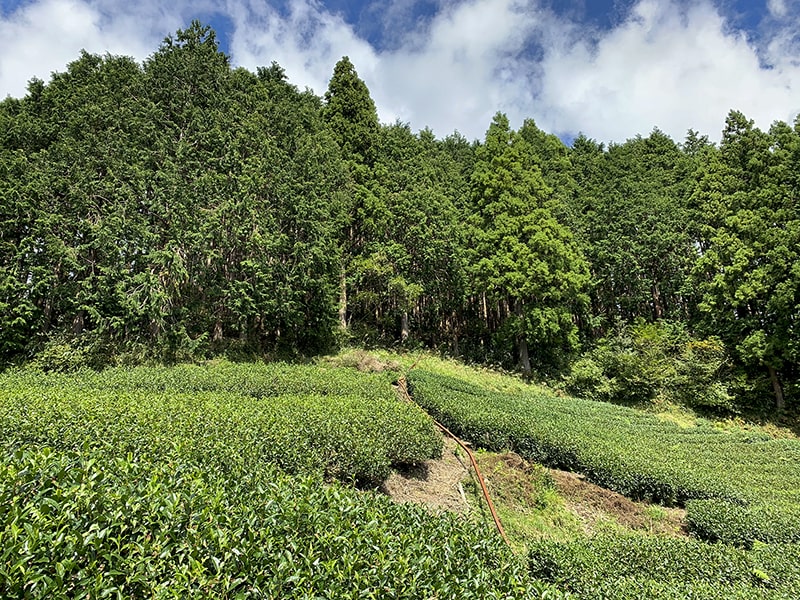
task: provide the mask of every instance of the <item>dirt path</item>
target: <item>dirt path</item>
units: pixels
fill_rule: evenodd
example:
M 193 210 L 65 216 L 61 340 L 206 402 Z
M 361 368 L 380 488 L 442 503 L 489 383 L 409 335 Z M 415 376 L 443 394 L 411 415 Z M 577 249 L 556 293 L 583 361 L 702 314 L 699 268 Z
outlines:
M 434 512 L 443 511 L 466 513 L 469 509 L 463 490 L 463 482 L 469 479 L 468 461 L 453 440 L 445 438 L 442 458 L 438 460 L 429 460 L 420 465 L 393 472 L 381 487 L 381 491 L 399 503 L 412 502 L 424 505 Z
M 619 494 L 586 481 L 582 475 L 553 469 L 546 469 L 530 464 L 514 452 L 501 453 L 484 453 L 478 458 L 491 489 L 494 501 L 511 508 L 521 503 L 533 506 L 539 490 L 544 485 L 554 485 L 567 510 L 576 516 L 581 523 L 586 534 L 591 534 L 611 522 L 628 529 L 662 535 L 685 536 L 685 510 L 674 508 L 666 508 L 633 501 Z M 429 460 L 420 465 L 393 472 L 380 489 L 397 503 L 413 502 L 423 505 L 433 512 L 447 511 L 464 514 L 477 507 L 468 505 L 464 490 L 471 478 L 468 460 L 453 439 L 446 438 L 442 459 Z M 545 483 L 544 478 L 553 480 L 550 484 Z

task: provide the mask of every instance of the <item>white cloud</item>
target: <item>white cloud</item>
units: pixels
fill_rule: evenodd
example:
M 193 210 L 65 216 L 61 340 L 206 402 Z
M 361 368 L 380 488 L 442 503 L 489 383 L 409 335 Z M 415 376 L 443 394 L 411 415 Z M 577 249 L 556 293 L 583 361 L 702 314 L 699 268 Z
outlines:
M 107 7 L 78 0 L 42 0 L 23 5 L 14 12 L 0 19 L 0 97 L 11 95 L 17 97 L 24 95 L 28 81 L 34 76 L 47 81 L 52 71 L 65 71 L 67 63 L 78 58 L 81 49 L 100 54 L 106 53 L 135 56 L 140 59 L 153 52 L 160 38 L 153 36 L 151 27 L 145 28 L 135 14 L 129 14 L 117 9 L 112 15 Z
M 456 129 L 471 137 L 482 137 L 494 113 L 501 109 L 515 114 L 517 105 L 527 103 L 532 91 L 531 77 L 537 68 L 521 56 L 526 43 L 540 21 L 540 16 L 533 3 L 522 3 L 511 0 L 474 0 L 460 5 L 445 8 L 425 30 L 422 36 L 410 35 L 404 48 L 380 56 L 380 68 L 376 75 L 378 86 L 375 95 L 379 105 L 388 108 L 386 112 L 417 127 L 431 126 L 438 135 L 447 135 Z
M 743 33 L 732 29 L 722 14 L 709 2 L 691 4 L 642 0 L 633 5 L 627 18 L 611 31 L 588 31 L 541 9 L 535 0 L 470 0 L 444 3 L 431 21 L 398 37 L 390 49 L 379 53 L 357 37 L 348 23 L 323 11 L 310 0 L 293 0 L 288 18 L 266 9 L 255 19 L 253 5 L 237 17 L 237 30 L 232 51 L 235 62 L 250 67 L 276 60 L 286 68 L 291 80 L 323 93 L 335 61 L 347 53 L 372 92 L 383 121 L 404 120 L 416 128 L 430 126 L 440 136 L 457 129 L 469 137 L 482 137 L 495 111 L 503 110 L 517 126 L 525 117 L 533 117 L 542 128 L 569 136 L 581 131 L 602 141 L 620 141 L 658 126 L 679 141 L 691 127 L 718 139 L 729 109 L 737 108 L 766 129 L 776 119 L 791 120 L 800 108 L 800 78 L 795 41 L 789 24 L 774 30 L 760 49 Z M 533 61 L 525 50 L 531 45 L 544 47 L 542 61 Z
M 768 10 L 771 16 L 778 18 L 783 18 L 787 16 L 788 12 L 788 8 L 785 0 L 768 0 L 767 5 Z
M 422 23 L 411 20 L 413 0 L 385 0 L 381 26 L 396 26 L 390 44 L 380 51 L 370 46 L 339 16 L 326 11 L 318 0 L 288 0 L 284 11 L 273 10 L 267 0 L 142 0 L 29 0 L 10 14 L 0 15 L 0 97 L 24 95 L 26 83 L 33 75 L 47 80 L 52 70 L 64 70 L 83 48 L 91 52 L 131 55 L 140 60 L 154 52 L 162 38 L 201 14 L 225 13 L 235 26 L 229 46 L 234 64 L 252 69 L 278 61 L 294 84 L 324 93 L 335 63 L 343 55 L 349 55 L 376 100 L 382 121 L 407 120 L 416 130 L 429 125 L 440 137 L 457 129 L 469 137 L 482 137 L 495 111 L 503 110 L 517 127 L 525 117 L 534 117 L 541 128 L 567 136 L 581 131 L 602 141 L 620 141 L 657 126 L 679 140 L 690 126 L 717 139 L 729 108 L 739 109 L 766 129 L 774 119 L 791 120 L 800 108 L 800 50 L 797 32 L 797 0 L 770 0 L 758 35 L 748 36 L 732 28 L 711 0 L 701 2 L 638 0 L 617 26 L 609 30 L 591 30 L 542 9 L 538 0 L 441 0 L 437 14 Z
M 530 98 L 530 85 L 521 85 L 536 69 L 519 57 L 537 21 L 535 5 L 514 0 L 479 0 L 444 6 L 439 14 L 421 30 L 412 30 L 398 36 L 392 50 L 379 52 L 357 37 L 352 28 L 339 17 L 320 10 L 318 5 L 307 0 L 292 0 L 285 16 L 261 3 L 231 4 L 230 11 L 236 28 L 231 47 L 234 62 L 252 69 L 275 60 L 285 69 L 290 80 L 301 87 L 308 86 L 320 94 L 324 93 L 336 61 L 344 55 L 348 55 L 367 84 L 378 107 L 380 119 L 389 123 L 397 119 L 410 122 L 416 128 L 430 126 L 440 135 L 446 135 L 457 129 L 472 137 L 482 137 L 495 111 L 513 109 Z M 399 6 L 396 11 L 386 10 L 397 16 L 408 12 L 408 6 Z
M 655 125 L 679 141 L 690 127 L 718 138 L 728 111 L 733 108 L 742 111 L 765 129 L 776 119 L 791 120 L 800 107 L 800 69 L 792 57 L 781 53 L 786 47 L 766 49 L 766 57 L 773 68 L 762 67 L 758 50 L 742 32 L 730 31 L 724 18 L 708 3 L 696 4 L 684 9 L 678 3 L 641 0 L 634 8 L 629 18 L 617 28 L 588 41 L 572 37 L 549 51 L 543 63 L 544 80 L 537 110 L 542 115 L 541 126 L 560 132 L 582 131 L 601 140 L 621 141 L 638 133 L 647 134 Z
M 377 62 L 376 54 L 368 44 L 356 36 L 351 27 L 339 17 L 320 10 L 313 0 L 290 0 L 288 10 L 288 16 L 284 16 L 262 1 L 239 2 L 229 2 L 229 13 L 234 23 L 235 29 L 231 45 L 231 54 L 236 64 L 254 70 L 259 66 L 264 66 L 276 61 L 284 68 L 290 81 L 301 88 L 308 87 L 321 95 L 326 89 L 335 64 L 343 55 L 349 55 L 362 78 L 368 79 Z

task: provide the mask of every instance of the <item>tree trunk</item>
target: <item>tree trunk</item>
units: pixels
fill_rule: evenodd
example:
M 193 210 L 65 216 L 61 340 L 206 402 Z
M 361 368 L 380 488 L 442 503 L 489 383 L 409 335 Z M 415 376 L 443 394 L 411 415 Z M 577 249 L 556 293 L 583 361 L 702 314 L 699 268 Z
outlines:
M 524 334 L 521 334 L 518 339 L 520 358 L 520 362 L 522 370 L 523 378 L 526 382 L 530 382 L 532 369 L 528 352 L 528 347 L 526 338 Z
M 529 355 L 526 335 L 523 327 L 521 332 L 517 337 L 518 348 L 519 350 L 520 365 L 523 377 L 526 382 L 530 382 L 532 370 Z M 520 320 L 524 319 L 523 302 L 518 300 L 514 302 L 514 311 L 516 315 Z
M 663 318 L 664 311 L 663 306 L 661 300 L 661 296 L 658 284 L 654 282 L 651 289 L 653 303 L 654 315 L 655 319 L 659 320 Z
M 401 343 L 405 343 L 410 334 L 409 320 L 408 311 L 403 311 L 401 319 Z
M 343 331 L 347 330 L 347 300 L 346 277 L 344 265 L 343 267 L 342 265 L 340 273 L 340 286 L 339 309 L 338 313 L 339 315 L 339 321 L 340 327 Z
M 44 320 L 43 331 L 48 332 L 50 328 L 52 322 L 53 308 L 53 304 L 50 298 L 47 298 L 44 303 L 44 307 L 43 311 L 44 315 Z
M 84 329 L 85 325 L 85 310 L 79 310 L 73 320 L 72 327 L 73 334 L 78 335 L 82 333 Z
M 221 319 L 217 318 L 214 324 L 212 336 L 212 342 L 216 343 L 221 341 L 223 338 L 223 325 Z
M 453 356 L 460 357 L 459 340 L 457 321 L 457 316 L 454 312 L 450 319 L 450 328 L 452 336 L 452 346 Z
M 785 401 L 781 384 L 776 371 L 772 366 L 767 366 L 774 391 L 776 401 L 775 406 L 778 411 L 781 411 L 785 409 Z

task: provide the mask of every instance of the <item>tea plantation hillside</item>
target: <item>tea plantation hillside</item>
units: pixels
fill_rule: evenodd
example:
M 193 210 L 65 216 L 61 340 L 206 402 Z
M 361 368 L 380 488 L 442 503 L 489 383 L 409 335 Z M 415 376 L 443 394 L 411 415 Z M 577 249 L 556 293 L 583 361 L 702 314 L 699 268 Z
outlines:
M 476 515 L 433 514 L 416 505 L 397 505 L 375 491 L 394 466 L 419 463 L 442 454 L 442 439 L 430 416 L 398 398 L 392 385 L 401 372 L 360 372 L 342 357 L 313 364 L 233 364 L 225 362 L 169 367 L 120 368 L 64 374 L 22 370 L 0 373 L 0 598 L 459 598 L 763 599 L 800 597 L 798 440 L 774 440 L 764 433 L 720 429 L 708 422 L 685 428 L 632 409 L 560 397 L 512 378 L 460 367 L 430 357 L 411 370 L 412 356 L 391 356 L 405 366 L 413 397 L 437 418 L 479 448 L 511 450 L 540 463 L 585 473 L 590 479 L 635 498 L 686 505 L 693 540 L 612 530 L 564 541 L 535 540 L 518 556 Z
M 0 376 L 0 597 L 5 598 L 492 598 L 538 597 L 543 586 L 530 581 L 523 561 L 512 555 L 493 531 L 448 515 L 433 516 L 418 507 L 393 505 L 388 499 L 338 482 L 373 485 L 385 477 L 391 464 L 419 461 L 440 454 L 442 441 L 429 418 L 396 399 L 389 376 L 315 366 L 221 364 L 199 367 L 115 369 L 66 375 L 14 371 Z
M 686 504 L 690 527 L 698 538 L 749 547 L 755 542 L 800 542 L 800 440 L 773 439 L 767 433 L 721 429 L 706 421 L 687 428 L 640 411 L 611 404 L 561 397 L 541 392 L 499 392 L 453 377 L 414 369 L 409 376 L 415 399 L 447 426 L 475 444 L 492 449 L 512 448 L 526 458 L 554 467 L 586 473 L 590 480 L 631 497 L 667 504 Z
M 667 539 L 641 535 L 606 535 L 565 543 L 543 541 L 532 546 L 529 555 L 532 576 L 588 598 L 800 598 L 800 440 L 774 439 L 765 433 L 720 428 L 707 421 L 686 428 L 644 412 L 614 405 L 562 397 L 537 389 L 514 385 L 496 378 L 489 382 L 476 377 L 463 378 L 439 369 L 418 368 L 407 375 L 415 400 L 452 431 L 479 447 L 496 450 L 511 449 L 526 458 L 553 467 L 585 473 L 590 480 L 634 498 L 686 506 L 689 529 L 695 540 Z

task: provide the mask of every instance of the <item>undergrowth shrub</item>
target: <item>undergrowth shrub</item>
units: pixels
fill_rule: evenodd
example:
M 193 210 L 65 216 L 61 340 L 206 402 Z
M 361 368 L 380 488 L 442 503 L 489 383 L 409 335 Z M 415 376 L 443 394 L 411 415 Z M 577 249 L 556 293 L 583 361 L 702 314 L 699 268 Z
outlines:
M 618 329 L 613 336 L 600 340 L 594 348 L 575 361 L 565 379 L 565 388 L 572 395 L 593 400 L 632 404 L 660 401 L 672 402 L 695 408 L 733 410 L 733 398 L 726 382 L 731 366 L 723 344 L 718 338 L 694 339 L 682 325 L 668 322 L 652 323 L 641 322 Z

